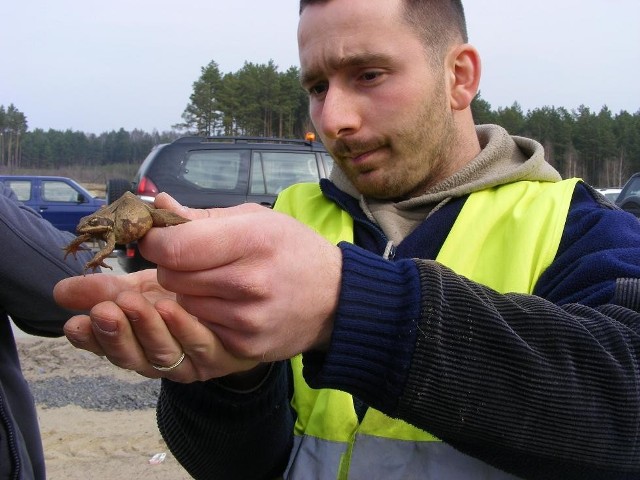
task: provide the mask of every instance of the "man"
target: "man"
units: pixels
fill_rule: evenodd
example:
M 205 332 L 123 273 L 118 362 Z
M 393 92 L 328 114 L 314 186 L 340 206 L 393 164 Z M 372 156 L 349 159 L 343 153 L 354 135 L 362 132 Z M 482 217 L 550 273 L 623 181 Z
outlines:
M 20 203 L 12 189 L 0 182 L 0 242 L 4 254 L 0 272 L 0 390 L 0 478 L 31 479 L 45 479 L 45 464 L 35 405 L 28 385 L 22 374 L 11 322 L 29 334 L 47 337 L 63 335 L 63 325 L 73 312 L 57 306 L 52 295 L 53 287 L 59 280 L 83 273 L 84 263 L 91 258 L 90 252 L 80 252 L 77 259 L 63 260 L 63 247 L 74 237 L 70 233 L 60 231 L 34 211 Z
M 469 106 L 480 84 L 479 53 L 467 41 L 462 6 L 456 1 L 362 0 L 302 1 L 298 36 L 302 83 L 309 94 L 311 119 L 337 165 L 330 182 L 292 187 L 279 197 L 275 212 L 253 206 L 204 211 L 184 209 L 163 194 L 155 203 L 196 220 L 176 228 L 151 230 L 140 247 L 159 268 L 100 284 L 73 278 L 56 286 L 56 298 L 67 307 L 92 308 L 91 315 L 72 318 L 64 329 L 73 345 L 106 355 L 117 365 L 164 379 L 158 406 L 158 424 L 174 455 L 195 478 L 363 478 L 372 479 L 639 478 L 640 472 L 638 365 L 640 349 L 640 224 L 576 179 L 564 180 L 545 162 L 541 145 L 531 140 L 513 137 L 497 126 L 475 127 Z

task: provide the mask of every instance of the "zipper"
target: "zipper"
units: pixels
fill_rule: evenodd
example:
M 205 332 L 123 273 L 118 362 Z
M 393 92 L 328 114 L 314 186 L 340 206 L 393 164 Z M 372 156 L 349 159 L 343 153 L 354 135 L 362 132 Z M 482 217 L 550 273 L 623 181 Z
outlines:
M 19 456 L 16 445 L 16 436 L 5 409 L 4 400 L 0 395 L 0 419 L 4 425 L 8 436 L 7 443 L 10 454 L 13 458 L 15 469 L 11 477 L 12 479 L 16 480 L 20 478 L 21 466 L 20 456 Z
M 388 240 L 383 254 L 383 258 L 387 260 L 393 260 L 395 257 L 396 252 L 396 248 L 392 241 Z
M 383 258 L 387 260 L 394 260 L 396 253 L 396 247 L 379 226 L 371 221 L 367 217 L 363 218 L 359 215 L 355 215 L 353 211 L 339 198 L 331 193 L 321 188 L 324 195 L 328 198 L 336 203 L 340 208 L 351 216 L 354 222 L 366 228 L 373 230 L 379 237 L 382 241 L 386 243 L 383 253 Z

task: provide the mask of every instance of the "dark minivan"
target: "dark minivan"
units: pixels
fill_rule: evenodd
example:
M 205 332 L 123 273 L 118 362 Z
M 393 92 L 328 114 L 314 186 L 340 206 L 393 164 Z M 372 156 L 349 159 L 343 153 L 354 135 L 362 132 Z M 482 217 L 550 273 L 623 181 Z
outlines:
M 180 138 L 172 142 L 154 147 L 140 167 L 132 182 L 112 180 L 107 185 L 107 200 L 110 204 L 128 189 L 147 202 L 152 202 L 159 192 L 167 192 L 183 205 L 195 208 L 228 207 L 246 203 L 257 203 L 268 207 L 272 206 L 279 192 L 294 183 L 315 182 L 329 175 L 333 162 L 321 143 L 309 139 L 301 140 L 264 137 L 198 137 L 191 136 Z M 118 254 L 119 263 L 125 271 L 129 272 L 152 266 L 139 255 L 134 243 Z
M 640 219 L 640 171 L 632 175 L 627 181 L 623 187 L 615 202 L 620 208 L 633 214 Z

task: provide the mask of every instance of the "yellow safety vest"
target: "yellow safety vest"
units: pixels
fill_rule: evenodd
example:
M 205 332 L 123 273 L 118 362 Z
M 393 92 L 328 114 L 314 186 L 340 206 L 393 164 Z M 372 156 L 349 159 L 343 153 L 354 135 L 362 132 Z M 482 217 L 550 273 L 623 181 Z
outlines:
M 428 433 L 401 420 L 391 418 L 372 408 L 368 409 L 362 421 L 358 421 L 351 395 L 338 390 L 309 388 L 303 377 L 301 355 L 291 359 L 294 376 L 294 394 L 292 405 L 297 413 L 294 448 L 284 478 L 353 479 L 455 479 L 460 478 L 509 479 L 513 477 L 482 462 L 459 452 Z M 501 292 L 532 293 L 538 279 L 556 256 L 577 178 L 554 183 L 522 181 L 491 188 L 471 194 L 464 205 L 436 259 L 459 274 Z M 319 184 L 297 184 L 281 193 L 274 209 L 289 214 L 312 228 L 333 243 L 344 241 L 353 243 L 353 218 L 321 193 Z

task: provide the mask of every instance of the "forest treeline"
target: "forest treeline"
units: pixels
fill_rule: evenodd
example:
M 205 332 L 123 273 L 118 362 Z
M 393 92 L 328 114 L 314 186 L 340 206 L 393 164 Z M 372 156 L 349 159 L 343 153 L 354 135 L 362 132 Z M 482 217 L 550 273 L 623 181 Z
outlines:
M 181 120 L 166 132 L 127 131 L 122 128 L 99 134 L 68 130 L 29 130 L 27 116 L 14 105 L 0 106 L 0 169 L 7 171 L 27 168 L 44 169 L 74 166 L 98 166 L 122 163 L 136 165 L 142 161 L 155 144 L 169 142 L 183 135 L 243 135 L 294 138 L 302 138 L 305 132 L 312 129 L 308 114 L 308 100 L 298 81 L 299 70 L 294 66 L 281 73 L 272 61 L 265 64 L 246 63 L 236 72 L 223 74 L 213 60 L 201 69 L 201 75 L 195 82 Z M 546 158 L 564 177 L 579 176 L 595 186 L 615 186 L 623 184 L 630 174 L 640 170 L 640 109 L 634 113 L 623 111 L 615 113 L 604 107 L 596 112 L 583 105 L 571 111 L 564 107 L 545 106 L 524 112 L 516 101 L 509 107 L 493 109 L 490 103 L 479 94 L 472 103 L 476 124 L 493 123 L 503 126 L 512 134 L 534 138 L 544 145 Z

